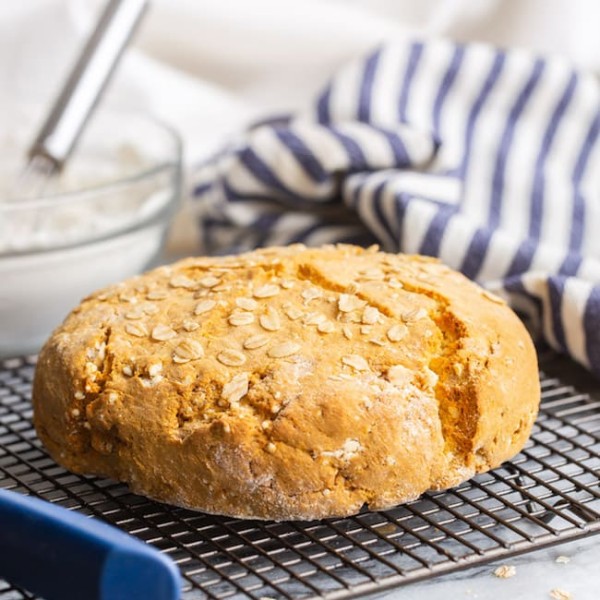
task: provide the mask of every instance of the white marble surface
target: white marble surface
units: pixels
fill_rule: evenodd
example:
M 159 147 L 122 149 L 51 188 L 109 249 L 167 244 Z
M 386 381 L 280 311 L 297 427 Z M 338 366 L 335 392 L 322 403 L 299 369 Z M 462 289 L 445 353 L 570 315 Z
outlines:
M 507 559 L 418 583 L 408 585 L 373 597 L 384 600 L 552 600 L 551 590 L 558 588 L 570 593 L 572 600 L 600 600 L 600 534 L 589 538 L 522 555 L 511 559 Z M 499 565 L 515 565 L 517 574 L 507 579 L 501 579 L 492 574 Z M 567 564 L 556 563 L 556 557 L 565 556 L 570 559 Z

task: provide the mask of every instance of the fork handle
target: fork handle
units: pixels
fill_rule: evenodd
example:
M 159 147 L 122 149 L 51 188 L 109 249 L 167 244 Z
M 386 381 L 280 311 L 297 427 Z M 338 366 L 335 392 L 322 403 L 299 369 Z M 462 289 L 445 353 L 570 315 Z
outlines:
M 60 171 L 73 149 L 88 119 L 93 111 L 113 72 L 125 48 L 132 37 L 148 5 L 148 0 L 109 0 L 107 4 L 53 105 L 28 152 L 29 161 L 33 161 L 38 156 L 49 162 L 55 172 Z

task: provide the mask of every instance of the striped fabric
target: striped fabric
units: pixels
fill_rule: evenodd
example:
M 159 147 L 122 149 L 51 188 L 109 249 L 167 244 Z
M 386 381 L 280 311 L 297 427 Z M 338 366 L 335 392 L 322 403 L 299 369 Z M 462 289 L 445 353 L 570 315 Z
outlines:
M 443 40 L 389 45 L 339 71 L 308 112 L 256 126 L 197 173 L 195 196 L 202 208 L 201 222 L 209 252 L 238 251 L 257 246 L 303 242 L 310 245 L 341 241 L 363 244 L 379 243 L 386 251 L 432 254 L 505 298 L 554 349 L 565 352 L 600 376 L 600 89 L 595 77 L 576 72 L 562 59 L 541 59 L 522 51 L 502 51 L 483 45 L 456 45 Z

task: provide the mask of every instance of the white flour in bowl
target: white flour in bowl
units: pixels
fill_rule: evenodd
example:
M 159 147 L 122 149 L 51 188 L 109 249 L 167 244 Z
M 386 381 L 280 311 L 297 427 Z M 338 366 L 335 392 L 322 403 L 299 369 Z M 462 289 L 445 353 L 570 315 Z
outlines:
M 172 168 L 131 184 L 113 186 L 54 200 L 0 202 L 0 357 L 36 352 L 52 330 L 80 300 L 93 290 L 136 274 L 149 267 L 159 254 L 167 227 L 168 205 L 173 196 Z
M 115 113 L 100 111 L 88 125 L 76 151 L 70 159 L 65 173 L 45 186 L 42 199 L 34 199 L 36 188 L 28 189 L 27 183 L 17 179 L 30 139 L 44 113 L 45 107 L 16 99 L 4 103 L 0 116 L 0 357 L 36 352 L 51 332 L 82 299 L 94 290 L 131 276 L 150 267 L 160 253 L 169 221 L 178 200 L 180 180 L 181 147 L 177 134 L 168 127 L 150 117 L 133 113 Z

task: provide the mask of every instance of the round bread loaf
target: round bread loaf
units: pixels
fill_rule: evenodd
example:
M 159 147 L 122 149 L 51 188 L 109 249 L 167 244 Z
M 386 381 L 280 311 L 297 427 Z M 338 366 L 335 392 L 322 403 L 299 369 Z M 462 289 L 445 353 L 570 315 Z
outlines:
M 354 514 L 364 506 L 381 510 L 418 497 L 425 491 L 451 487 L 512 457 L 525 445 L 537 412 L 540 396 L 535 349 L 524 327 L 504 302 L 435 260 L 418 256 L 396 255 L 350 246 L 330 246 L 317 249 L 293 246 L 221 258 L 192 258 L 153 271 L 91 295 L 56 330 L 40 354 L 33 391 L 36 430 L 53 457 L 71 471 L 108 476 L 128 483 L 132 490 L 158 500 L 211 513 L 262 519 L 311 519 Z

